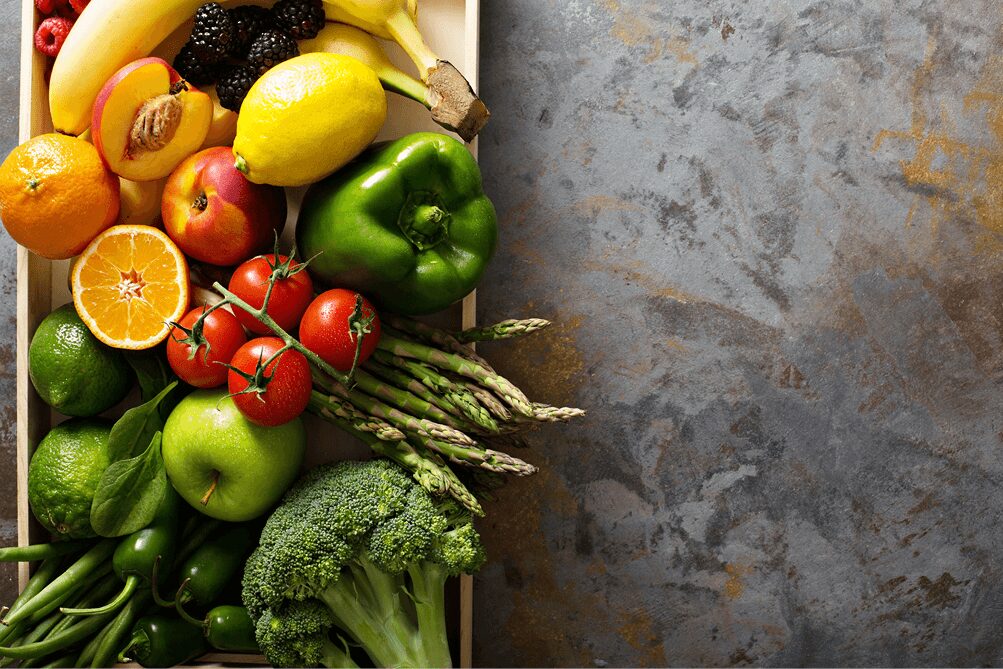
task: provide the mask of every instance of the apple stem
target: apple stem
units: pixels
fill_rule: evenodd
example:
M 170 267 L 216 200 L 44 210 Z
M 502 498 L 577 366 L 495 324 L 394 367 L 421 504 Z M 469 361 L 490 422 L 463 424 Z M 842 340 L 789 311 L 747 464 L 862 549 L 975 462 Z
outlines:
M 220 472 L 214 469 L 212 472 L 212 481 L 210 486 L 199 502 L 204 506 L 207 505 L 210 498 L 217 488 L 220 476 Z
M 193 203 L 191 207 L 198 210 L 203 213 L 207 207 L 207 197 L 204 191 L 199 193 L 199 194 Z

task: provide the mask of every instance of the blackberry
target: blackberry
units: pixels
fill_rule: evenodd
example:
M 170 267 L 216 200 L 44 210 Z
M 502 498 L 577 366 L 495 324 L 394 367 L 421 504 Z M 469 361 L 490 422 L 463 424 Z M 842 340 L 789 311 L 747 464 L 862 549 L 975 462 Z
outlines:
M 220 62 L 228 52 L 235 39 L 235 29 L 229 14 L 218 3 L 210 2 L 202 5 L 196 10 L 194 24 L 189 42 L 194 52 L 206 62 Z
M 254 67 L 247 65 L 235 65 L 225 70 L 219 78 L 216 90 L 221 106 L 235 112 L 239 112 L 240 106 L 247 93 L 258 77 L 258 72 Z
M 183 79 L 195 85 L 206 85 L 214 83 L 217 79 L 219 72 L 219 66 L 214 63 L 205 61 L 196 54 L 190 44 L 186 44 L 174 59 L 173 66 Z
M 286 32 L 272 29 L 264 32 L 252 41 L 247 56 L 247 61 L 256 71 L 259 76 L 263 74 L 276 64 L 299 55 L 299 50 L 294 38 Z
M 245 57 L 253 40 L 264 31 L 275 26 L 274 20 L 270 11 L 267 8 L 251 5 L 237 7 L 229 11 L 230 18 L 235 30 L 235 38 L 229 50 L 230 55 L 237 58 Z
M 285 29 L 297 40 L 315 38 L 325 24 L 325 14 L 322 0 L 278 0 L 273 7 L 272 12 L 278 26 Z

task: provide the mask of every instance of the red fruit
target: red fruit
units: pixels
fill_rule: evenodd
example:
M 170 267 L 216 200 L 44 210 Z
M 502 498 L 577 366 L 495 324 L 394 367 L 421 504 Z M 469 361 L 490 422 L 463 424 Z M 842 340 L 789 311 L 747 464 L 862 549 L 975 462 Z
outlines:
M 359 339 L 351 321 L 359 293 L 345 289 L 331 289 L 321 294 L 310 303 L 302 317 L 300 324 L 299 337 L 302 344 L 334 368 L 346 373 L 350 371 Z M 368 321 L 368 333 L 363 335 L 358 364 L 362 364 L 371 356 L 377 345 L 381 332 L 380 320 L 372 304 L 362 297 L 361 320 Z
M 36 9 L 44 16 L 48 16 L 54 13 L 61 5 L 65 5 L 66 0 L 35 0 Z
M 78 15 L 83 12 L 90 0 L 69 0 L 69 3 L 75 13 Z
M 200 344 L 198 349 L 192 353 L 191 336 L 176 327 L 172 329 L 166 345 L 167 358 L 170 366 L 180 379 L 193 386 L 200 388 L 210 388 L 222 385 L 227 382 L 228 370 L 227 366 L 236 352 L 247 340 L 242 327 L 236 317 L 224 309 L 215 309 L 203 321 L 202 337 L 208 344 L 208 352 L 204 344 Z M 199 307 L 188 312 L 178 323 L 184 328 L 190 330 L 207 307 Z
M 270 296 L 267 313 L 280 327 L 288 332 L 296 329 L 303 314 L 313 297 L 313 283 L 303 264 L 284 255 L 269 254 L 255 257 L 242 263 L 234 272 L 228 286 L 229 290 L 254 308 L 260 309 L 268 289 L 268 279 L 280 267 L 280 278 L 277 280 Z M 235 307 L 234 312 L 243 326 L 255 334 L 269 334 L 270 330 L 245 311 Z
M 39 25 L 34 38 L 35 47 L 44 54 L 54 58 L 59 52 L 73 24 L 71 20 L 60 17 L 50 17 L 43 20 Z
M 275 337 L 262 337 L 246 342 L 233 356 L 228 376 L 228 389 L 237 408 L 250 421 L 263 426 L 277 426 L 293 420 L 306 409 L 311 395 L 312 382 L 309 364 L 305 356 L 296 350 L 287 349 L 272 362 L 264 364 L 284 347 L 283 341 Z M 263 388 L 246 392 L 255 377 L 262 382 Z M 264 366 L 263 374 L 258 374 L 259 364 Z

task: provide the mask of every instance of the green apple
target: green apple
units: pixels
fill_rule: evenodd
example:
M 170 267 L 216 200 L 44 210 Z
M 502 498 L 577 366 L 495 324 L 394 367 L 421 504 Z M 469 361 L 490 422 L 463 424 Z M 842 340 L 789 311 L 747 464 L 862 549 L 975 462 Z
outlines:
M 306 432 L 299 418 L 277 427 L 261 427 L 245 419 L 224 390 L 196 390 L 180 402 L 170 415 L 163 431 L 162 453 L 168 477 L 176 490 L 189 504 L 206 515 L 225 521 L 240 522 L 258 517 L 273 506 L 296 478 L 302 464 L 306 446 Z

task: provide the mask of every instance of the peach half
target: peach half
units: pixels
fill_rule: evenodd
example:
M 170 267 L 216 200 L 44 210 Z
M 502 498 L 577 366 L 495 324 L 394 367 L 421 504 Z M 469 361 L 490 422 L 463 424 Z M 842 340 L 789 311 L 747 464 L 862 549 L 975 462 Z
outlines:
M 135 61 L 122 68 L 106 82 L 94 104 L 91 130 L 94 143 L 109 168 L 121 177 L 134 181 L 152 181 L 167 177 L 181 161 L 198 150 L 206 138 L 213 118 L 213 103 L 210 96 L 188 84 L 165 60 L 151 57 Z

